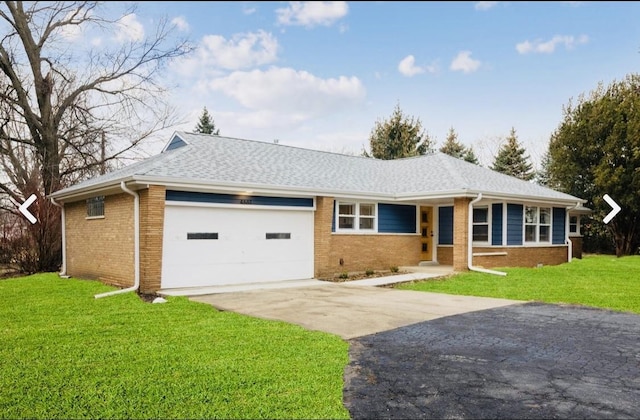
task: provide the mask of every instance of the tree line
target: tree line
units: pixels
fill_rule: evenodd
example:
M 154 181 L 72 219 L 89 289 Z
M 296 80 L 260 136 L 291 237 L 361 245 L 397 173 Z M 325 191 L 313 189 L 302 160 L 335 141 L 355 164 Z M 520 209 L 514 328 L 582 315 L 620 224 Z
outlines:
M 563 107 L 562 119 L 552 134 L 538 170 L 534 170 L 525 147 L 518 140 L 515 127 L 511 131 L 494 157 L 489 169 L 573 195 L 586 200 L 585 206 L 591 209 L 592 213 L 583 217 L 581 232 L 584 238 L 584 249 L 588 252 L 614 253 L 618 256 L 640 254 L 640 74 L 630 74 L 621 80 L 616 80 L 605 86 L 602 82 L 588 94 L 583 94 Z M 363 155 L 381 159 L 394 159 L 415 156 L 434 151 L 434 141 L 424 132 L 420 119 L 404 115 L 398 104 L 389 119 L 377 120 L 370 134 L 370 152 L 363 151 Z M 439 151 L 475 164 L 479 164 L 472 147 L 461 145 L 452 127 Z M 611 209 L 603 198 L 606 193 L 623 208 L 607 225 L 602 222 Z
M 410 157 L 430 153 L 436 150 L 435 140 L 426 133 L 419 118 L 406 115 L 397 103 L 389 119 L 377 119 L 369 136 L 370 152 L 363 150 L 361 155 L 381 159 L 396 159 Z M 528 181 L 533 179 L 536 175 L 525 148 L 518 139 L 515 128 L 512 128 L 494 158 L 490 169 Z M 445 141 L 437 150 L 441 152 L 473 164 L 481 165 L 472 146 L 466 146 L 458 140 L 458 134 L 452 126 L 448 131 Z

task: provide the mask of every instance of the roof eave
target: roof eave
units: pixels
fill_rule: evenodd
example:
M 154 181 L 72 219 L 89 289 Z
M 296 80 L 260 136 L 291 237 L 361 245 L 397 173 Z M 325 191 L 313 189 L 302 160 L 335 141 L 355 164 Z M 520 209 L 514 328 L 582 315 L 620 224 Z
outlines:
M 222 191 L 227 192 L 236 192 L 243 191 L 247 193 L 256 194 L 295 196 L 305 196 L 312 197 L 319 196 L 346 197 L 362 199 L 394 199 L 393 194 L 357 191 L 334 190 L 295 186 L 272 185 L 256 183 L 236 182 L 209 182 L 184 178 L 163 177 L 151 176 L 135 176 L 135 183 L 142 185 L 162 185 L 168 188 L 173 188 L 185 190 L 218 192 Z
M 170 188 L 185 190 L 219 192 L 236 192 L 243 191 L 249 194 L 281 195 L 288 196 L 306 196 L 310 197 L 323 196 L 364 200 L 413 201 L 418 201 L 460 198 L 458 197 L 476 198 L 481 192 L 484 199 L 503 200 L 514 200 L 528 202 L 556 204 L 562 204 L 568 206 L 583 205 L 587 200 L 576 198 L 556 198 L 517 194 L 503 194 L 487 191 L 479 191 L 464 189 L 441 191 L 429 193 L 407 193 L 397 194 L 376 192 L 313 188 L 296 186 L 271 185 L 255 183 L 231 182 L 220 182 L 216 183 L 186 178 L 163 177 L 143 175 L 130 175 L 125 177 L 117 178 L 66 192 L 62 190 L 53 193 L 48 196 L 58 201 L 67 202 L 75 201 L 101 194 L 117 193 L 121 190 L 120 185 L 122 181 L 135 189 L 145 188 L 151 185 L 160 185 Z
M 569 205 L 584 204 L 586 200 L 571 197 L 563 198 L 546 197 L 533 195 L 497 193 L 489 191 L 480 191 L 464 189 L 457 190 L 443 191 L 425 194 L 421 193 L 399 194 L 397 197 L 399 201 L 409 201 L 461 197 L 474 198 L 481 194 L 483 199 L 504 200 L 514 200 L 526 202 L 544 203 Z

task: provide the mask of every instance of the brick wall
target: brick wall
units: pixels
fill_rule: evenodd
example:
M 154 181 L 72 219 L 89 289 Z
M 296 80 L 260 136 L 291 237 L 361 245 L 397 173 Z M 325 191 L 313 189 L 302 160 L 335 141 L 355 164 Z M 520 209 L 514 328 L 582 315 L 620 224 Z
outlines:
M 389 270 L 392 266 L 417 265 L 420 260 L 420 235 L 397 235 L 335 234 L 331 232 L 334 199 L 330 197 L 316 197 L 316 210 L 314 218 L 314 268 L 315 276 L 319 278 L 332 277 L 343 272 L 354 272 L 370 270 Z M 342 259 L 343 264 L 339 264 Z
M 572 245 L 572 257 L 575 258 L 580 259 L 582 258 L 583 246 L 583 237 L 581 236 L 570 236 L 570 238 Z
M 134 285 L 134 199 L 131 195 L 123 193 L 105 197 L 105 213 L 104 218 L 92 219 L 86 219 L 86 204 L 84 200 L 78 202 L 65 204 L 67 273 L 74 277 L 90 279 L 98 279 L 108 284 L 121 287 L 128 287 Z
M 144 293 L 148 293 L 156 291 L 161 288 L 161 279 L 164 217 L 165 201 L 165 187 L 151 185 L 148 189 L 139 191 L 140 201 L 140 291 Z
M 539 247 L 473 247 L 473 253 L 506 253 L 506 255 L 478 256 L 473 256 L 473 265 L 484 268 L 505 267 L 535 267 L 539 264 L 548 265 L 557 265 L 567 262 L 568 255 L 567 252 L 567 246 L 557 246 Z
M 329 269 L 329 258 L 331 247 L 332 232 L 331 231 L 333 212 L 333 205 L 334 199 L 327 197 L 316 197 L 316 210 L 314 216 L 314 277 L 320 277 L 328 275 Z
M 448 265 L 453 266 L 453 246 L 437 246 L 437 259 L 439 264 L 444 265 Z
M 468 230 L 469 218 L 469 206 L 470 198 L 454 198 L 454 219 L 453 258 L 453 268 L 457 271 L 464 271 L 468 270 L 468 244 L 469 234 Z
M 350 272 L 365 271 L 369 269 L 376 270 L 389 270 L 392 266 L 417 265 L 420 261 L 421 241 L 419 235 L 358 235 L 340 234 L 331 236 L 331 247 L 329 255 L 329 262 L 323 269 L 324 274 L 333 275 L 344 272 Z M 343 264 L 339 265 L 342 258 Z

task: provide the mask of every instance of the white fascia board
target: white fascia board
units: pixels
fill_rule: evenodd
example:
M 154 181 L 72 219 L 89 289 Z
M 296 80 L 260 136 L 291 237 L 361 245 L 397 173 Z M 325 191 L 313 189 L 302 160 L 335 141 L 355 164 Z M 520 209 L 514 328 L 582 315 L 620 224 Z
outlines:
M 579 202 L 583 204 L 586 200 L 575 198 L 555 198 L 515 194 L 498 194 L 488 191 L 456 190 L 458 191 L 452 191 L 440 192 L 432 194 L 412 194 L 399 196 L 398 200 L 408 201 L 463 197 L 474 198 L 478 196 L 481 192 L 484 200 L 511 201 L 563 205 L 574 205 Z
M 444 199 L 460 198 L 461 197 L 475 198 L 477 195 L 477 193 L 473 193 L 466 190 L 452 190 L 448 191 L 440 191 L 436 193 L 422 193 L 400 194 L 395 196 L 395 201 L 422 201 Z
M 289 186 L 270 185 L 250 183 L 240 183 L 230 182 L 212 183 L 200 180 L 196 180 L 185 178 L 181 179 L 165 177 L 147 176 L 143 176 L 139 175 L 134 177 L 136 183 L 142 185 L 162 185 L 168 188 L 175 188 L 181 190 L 189 191 L 234 192 L 234 193 L 243 192 L 254 194 L 262 194 L 284 196 L 305 196 L 310 197 L 323 196 L 341 198 L 345 197 L 372 200 L 395 200 L 394 196 L 389 194 L 365 192 L 356 192 Z
M 71 202 L 80 200 L 102 194 L 107 195 L 113 193 L 122 192 L 120 185 L 123 180 L 126 184 L 134 179 L 131 175 L 126 177 L 113 179 L 101 183 L 95 184 L 85 187 L 74 189 L 70 191 L 60 190 L 50 194 L 47 198 L 53 198 L 58 201 L 65 202 Z

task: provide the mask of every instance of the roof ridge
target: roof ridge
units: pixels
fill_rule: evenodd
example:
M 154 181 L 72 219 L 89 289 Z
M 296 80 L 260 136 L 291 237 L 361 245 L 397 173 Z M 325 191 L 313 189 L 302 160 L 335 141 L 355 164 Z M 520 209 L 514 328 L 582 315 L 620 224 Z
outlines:
M 462 173 L 455 168 L 452 163 L 451 159 L 462 160 L 439 151 L 436 151 L 434 154 L 439 157 L 440 161 L 443 163 L 449 174 L 451 176 L 457 180 L 460 184 L 462 186 L 461 189 L 469 189 L 470 184 L 468 179 L 462 175 Z M 465 162 L 471 164 L 473 163 Z
M 184 131 L 179 131 L 175 134 L 181 134 L 198 136 L 203 137 L 216 137 L 251 143 L 255 143 L 272 146 L 276 146 L 304 151 L 308 152 L 335 155 L 350 158 L 355 158 L 376 161 L 385 161 L 381 159 L 359 155 L 354 155 L 343 153 L 324 150 L 307 148 L 305 147 L 290 145 L 259 140 L 249 139 L 220 135 L 216 135 L 201 133 L 195 133 Z

